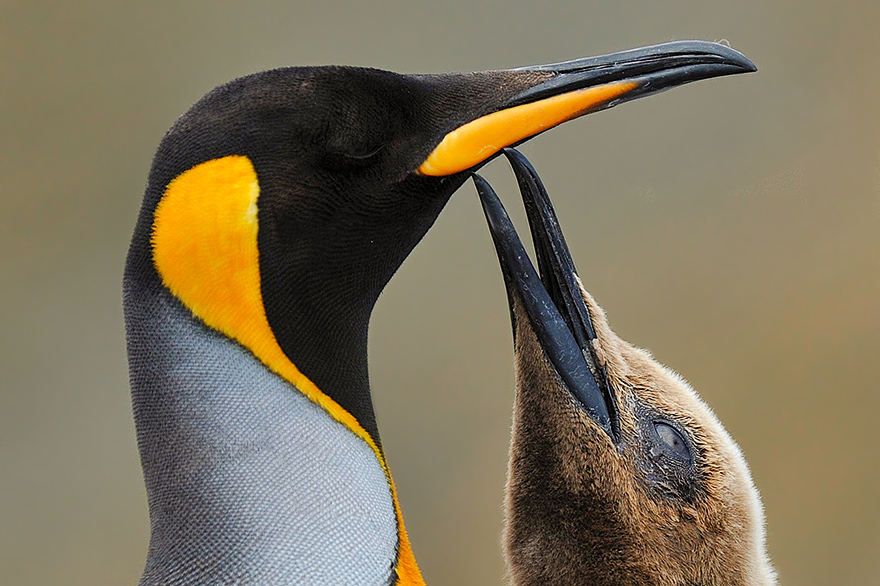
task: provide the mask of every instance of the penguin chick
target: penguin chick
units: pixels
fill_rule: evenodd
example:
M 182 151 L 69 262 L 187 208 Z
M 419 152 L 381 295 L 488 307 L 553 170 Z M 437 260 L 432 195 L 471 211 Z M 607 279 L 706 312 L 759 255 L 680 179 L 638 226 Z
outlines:
M 712 412 L 684 379 L 652 358 L 651 354 L 622 340 L 610 328 L 604 312 L 581 284 L 547 195 L 533 167 L 519 152 L 506 150 L 523 194 L 540 270 L 539 278 L 502 206 L 486 182 L 474 176 L 505 276 L 514 334 L 516 390 L 506 504 L 505 552 L 514 586 L 551 585 L 709 586 L 772 585 L 777 581 L 765 549 L 763 507 L 741 451 Z

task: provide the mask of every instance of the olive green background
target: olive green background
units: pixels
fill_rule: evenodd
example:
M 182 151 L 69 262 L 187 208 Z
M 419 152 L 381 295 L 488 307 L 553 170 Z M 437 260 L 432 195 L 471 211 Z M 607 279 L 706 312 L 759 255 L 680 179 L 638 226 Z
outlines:
M 880 408 L 880 74 L 880 53 L 875 38 L 880 2 L 713 1 L 505 2 L 146 2 L 1 0 L 0 5 L 0 585 L 135 585 L 145 558 L 149 524 L 129 406 L 120 293 L 122 265 L 153 151 L 166 128 L 202 94 L 231 77 L 282 65 L 345 63 L 409 72 L 467 71 L 544 63 L 678 39 L 726 40 L 757 62 L 758 74 L 706 81 L 566 124 L 523 147 L 548 185 L 585 283 L 607 310 L 614 329 L 690 379 L 742 446 L 765 501 L 771 554 L 786 585 L 880 584 Z M 372 378 L 380 426 L 418 559 L 430 584 L 502 584 L 505 577 L 499 539 L 512 389 L 511 343 L 505 295 L 491 243 L 470 183 L 458 194 L 379 300 L 371 332 Z M 523 215 L 509 169 L 499 160 L 485 170 L 521 228 Z

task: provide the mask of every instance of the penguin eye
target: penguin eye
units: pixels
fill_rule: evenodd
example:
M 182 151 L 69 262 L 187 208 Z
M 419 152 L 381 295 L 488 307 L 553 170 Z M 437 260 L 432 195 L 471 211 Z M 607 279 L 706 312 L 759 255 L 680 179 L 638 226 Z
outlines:
M 666 423 L 657 421 L 654 425 L 655 432 L 662 443 L 664 448 L 674 456 L 684 461 L 689 462 L 691 458 L 690 448 L 680 432 L 670 425 Z
M 366 166 L 374 162 L 386 146 L 385 144 L 381 144 L 375 147 L 360 150 L 328 152 L 325 159 L 326 163 L 333 168 L 354 168 Z
M 342 156 L 352 161 L 367 161 L 376 157 L 385 146 L 383 143 L 373 148 L 364 150 L 363 152 L 342 153 Z

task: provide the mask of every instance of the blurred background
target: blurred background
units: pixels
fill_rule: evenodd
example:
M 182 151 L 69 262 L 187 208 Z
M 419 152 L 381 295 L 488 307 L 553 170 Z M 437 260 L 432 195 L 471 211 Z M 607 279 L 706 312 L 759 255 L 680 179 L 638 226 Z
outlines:
M 235 77 L 279 65 L 343 63 L 408 72 L 466 71 L 539 64 L 679 39 L 727 40 L 760 66 L 757 74 L 702 82 L 563 125 L 523 147 L 549 187 L 584 282 L 607 311 L 615 331 L 684 375 L 711 405 L 744 450 L 767 508 L 769 548 L 784 585 L 880 584 L 880 424 L 880 75 L 876 33 L 880 4 L 873 0 L 835 2 L 688 2 L 386 1 L 144 2 L 0 2 L 0 584 L 15 585 L 136 585 L 145 559 L 149 522 L 130 410 L 120 294 L 121 269 L 153 152 L 172 121 L 213 86 Z M 466 184 L 381 297 L 372 322 L 370 356 L 379 423 L 418 559 L 429 584 L 503 584 L 505 579 L 499 539 L 513 381 L 511 339 L 505 295 L 494 252 L 472 186 Z M 522 229 L 525 225 L 512 175 L 502 160 L 485 169 Z

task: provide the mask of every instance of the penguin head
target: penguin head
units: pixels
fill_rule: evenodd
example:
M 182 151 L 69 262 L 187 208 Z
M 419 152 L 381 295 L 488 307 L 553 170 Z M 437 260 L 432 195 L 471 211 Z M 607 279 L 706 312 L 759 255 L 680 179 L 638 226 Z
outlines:
M 417 171 L 447 132 L 499 109 L 512 97 L 554 75 L 548 72 L 492 72 L 469 75 L 409 76 L 379 70 L 332 66 L 278 69 L 250 75 L 216 88 L 193 106 L 165 135 L 155 157 L 126 269 L 126 295 L 136 304 L 135 296 L 172 294 L 210 327 L 241 343 L 268 365 L 291 362 L 295 370 L 290 382 L 314 385 L 356 419 L 377 442 L 378 434 L 369 393 L 366 355 L 369 314 L 382 289 L 468 174 L 457 171 L 434 177 Z M 258 337 L 253 324 L 265 321 Z
M 775 577 L 765 550 L 763 509 L 742 453 L 713 413 L 681 377 L 656 361 L 649 353 L 622 340 L 610 329 L 604 312 L 582 286 L 547 195 L 533 168 L 520 153 L 508 151 L 525 200 L 541 275 L 532 266 L 496 196 L 482 179 L 476 180 L 502 266 L 510 302 L 514 336 L 517 387 L 508 485 L 506 549 L 514 584 L 738 585 L 775 584 Z
M 298 371 L 378 437 L 369 394 L 366 354 L 369 315 L 381 290 L 435 220 L 449 198 L 473 171 L 508 145 L 519 143 L 568 119 L 695 80 L 755 70 L 750 61 L 729 47 L 706 42 L 676 42 L 637 50 L 543 66 L 465 74 L 405 75 L 370 69 L 332 66 L 276 69 L 244 77 L 213 90 L 182 116 L 163 138 L 154 160 L 126 269 L 127 296 L 169 291 L 208 325 L 240 342 L 269 364 L 265 348 L 277 346 Z M 253 335 L 253 319 L 269 324 L 260 335 Z

